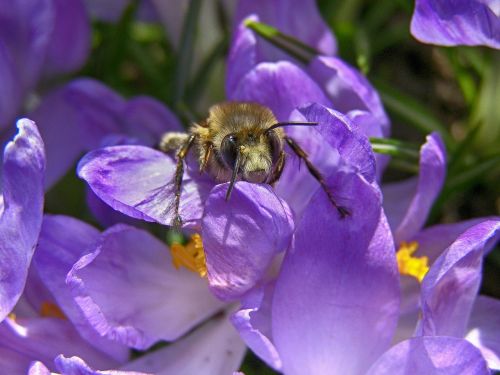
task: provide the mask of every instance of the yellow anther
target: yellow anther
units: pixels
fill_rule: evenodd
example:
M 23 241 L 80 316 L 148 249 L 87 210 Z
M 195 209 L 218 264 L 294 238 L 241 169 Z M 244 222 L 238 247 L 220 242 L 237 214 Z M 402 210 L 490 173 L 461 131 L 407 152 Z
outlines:
M 396 254 L 397 258 L 398 267 L 400 274 L 415 277 L 421 283 L 429 269 L 428 261 L 428 257 L 424 256 L 420 257 L 414 257 L 412 253 L 415 253 L 418 248 L 419 244 L 415 241 L 410 243 L 402 242 L 400 245 L 399 249 Z
M 14 313 L 10 313 L 9 315 L 8 313 L 8 318 L 15 322 L 17 318 L 16 314 Z
M 60 308 L 55 304 L 47 301 L 42 303 L 40 309 L 40 315 L 43 317 L 49 317 L 63 319 L 67 319 L 66 317 Z
M 170 249 L 172 256 L 172 261 L 175 268 L 178 269 L 182 266 L 193 272 L 198 273 L 201 277 L 205 277 L 207 273 L 205 255 L 202 242 L 202 237 L 198 234 L 194 234 L 186 245 L 175 243 L 171 245 Z

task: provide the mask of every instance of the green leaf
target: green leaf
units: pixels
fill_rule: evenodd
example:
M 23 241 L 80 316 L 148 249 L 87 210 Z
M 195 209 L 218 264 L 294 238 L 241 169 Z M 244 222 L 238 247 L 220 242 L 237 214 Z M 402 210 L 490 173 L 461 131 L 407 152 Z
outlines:
M 435 131 L 439 132 L 441 135 L 448 148 L 452 148 L 453 142 L 450 135 L 445 127 L 421 104 L 411 97 L 402 93 L 389 85 L 377 79 L 378 80 L 373 80 L 378 91 L 384 103 L 389 110 L 412 126 L 426 134 Z
M 188 11 L 184 21 L 179 50 L 177 56 L 176 70 L 174 77 L 173 103 L 175 104 L 181 101 L 184 96 L 191 68 L 193 57 L 193 53 L 196 35 L 196 30 L 200 13 L 201 5 L 201 0 L 190 0 Z
M 388 138 L 370 138 L 370 142 L 372 146 L 373 151 L 377 153 L 389 155 L 396 157 L 409 159 L 418 162 L 419 158 L 419 149 L 415 145 L 397 140 Z

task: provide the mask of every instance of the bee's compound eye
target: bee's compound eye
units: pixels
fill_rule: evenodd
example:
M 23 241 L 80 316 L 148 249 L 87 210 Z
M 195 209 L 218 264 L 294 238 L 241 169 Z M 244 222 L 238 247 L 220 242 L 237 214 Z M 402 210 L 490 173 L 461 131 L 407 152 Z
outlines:
M 221 144 L 221 154 L 224 161 L 229 168 L 233 169 L 236 161 L 237 153 L 237 139 L 234 134 L 230 134 L 225 136 Z
M 267 134 L 271 151 L 272 159 L 272 164 L 274 165 L 277 163 L 282 150 L 282 144 L 277 134 L 272 130 L 271 130 L 267 132 Z

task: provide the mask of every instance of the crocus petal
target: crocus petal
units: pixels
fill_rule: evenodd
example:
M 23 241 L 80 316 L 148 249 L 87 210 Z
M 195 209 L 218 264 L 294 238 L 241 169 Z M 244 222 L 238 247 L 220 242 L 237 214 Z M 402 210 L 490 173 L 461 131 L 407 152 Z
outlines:
M 324 89 L 332 103 L 334 109 L 346 114 L 351 111 L 356 110 L 371 112 L 377 121 L 376 126 L 384 136 L 388 136 L 390 132 L 389 120 L 384 110 L 382 103 L 378 94 L 374 88 L 360 72 L 337 57 L 329 56 L 319 56 L 312 61 L 306 70 L 312 78 Z M 378 133 L 377 129 L 373 132 Z
M 463 337 L 466 332 L 467 323 L 480 285 L 482 261 L 485 248 L 496 242 L 500 235 L 500 219 L 485 221 L 470 228 L 458 237 L 451 245 L 435 262 L 422 282 L 421 302 L 422 308 L 422 316 L 419 328 L 418 334 L 428 336 L 434 335 L 439 336 L 448 336 Z
M 34 122 L 27 119 L 17 121 L 18 133 L 12 142 L 6 145 L 3 160 L 3 198 L 0 204 L 0 272 L 2 276 L 0 282 L 0 322 L 10 312 L 22 293 L 26 280 L 28 269 L 38 237 L 42 221 L 43 199 L 43 181 L 45 165 L 44 145 Z
M 168 250 L 165 245 L 146 232 L 124 225 L 118 225 L 104 232 L 95 248 L 78 261 L 68 275 L 67 282 L 71 286 L 76 302 L 94 328 L 102 335 L 138 349 L 146 349 L 159 340 L 174 340 L 204 319 L 220 309 L 222 305 L 209 293 L 205 280 L 184 269 L 176 270 L 173 265 Z
M 338 112 L 317 104 L 313 104 L 308 107 L 301 108 L 292 114 L 292 120 L 297 121 L 307 121 L 318 122 L 318 126 L 310 127 L 289 127 L 286 131 L 307 154 L 310 161 L 324 176 L 328 176 L 342 165 L 359 172 L 371 183 L 375 177 L 375 163 L 373 153 L 367 138 L 355 131 L 349 119 Z M 292 151 L 288 150 L 284 169 L 276 187 L 277 194 L 288 202 L 292 208 L 297 218 L 299 218 L 315 191 L 319 188 L 319 184 L 303 163 Z
M 21 106 L 22 96 L 19 79 L 16 74 L 16 69 L 9 57 L 6 48 L 0 39 L 0 82 L 3 82 L 0 86 L 0 128 L 1 128 L 11 123 Z
M 455 374 L 486 375 L 490 374 L 485 361 L 480 352 L 472 345 L 465 340 L 457 338 L 447 337 L 419 337 L 404 341 L 393 347 L 379 358 L 368 371 L 367 375 L 383 375 L 387 374 L 396 375 L 423 375 L 434 374 L 438 375 Z
M 15 321 L 7 318 L 0 326 L 0 366 L 4 374 L 19 374 L 26 373 L 29 365 L 33 361 L 38 360 L 53 369 L 52 360 L 59 354 L 82 356 L 90 365 L 100 368 L 110 368 L 118 366 L 118 362 L 97 350 L 82 339 L 69 321 L 64 319 L 52 318 L 19 319 Z
M 71 290 L 66 283 L 66 276 L 78 260 L 99 238 L 99 231 L 86 223 L 70 217 L 45 215 L 35 255 L 33 261 L 33 270 L 37 273 L 39 280 L 51 293 L 57 306 L 60 307 L 65 316 L 74 324 L 80 335 L 93 346 L 119 361 L 124 361 L 129 353 L 125 347 L 100 336 L 88 323 L 86 318 L 73 299 Z M 40 305 L 35 307 L 40 310 Z
M 91 35 L 90 20 L 87 16 L 83 0 L 65 1 L 67 0 L 52 0 L 54 7 L 54 23 L 50 39 L 47 50 L 46 59 L 44 63 L 44 73 L 50 75 L 68 73 L 81 67 L 84 63 L 90 51 L 90 39 Z
M 37 361 L 32 363 L 31 364 L 28 370 L 28 375 L 51 375 L 50 372 L 50 370 L 42 363 Z
M 109 370 L 105 371 L 95 370 L 88 365 L 84 360 L 76 356 L 68 357 L 68 358 L 63 355 L 58 355 L 54 360 L 55 365 L 57 369 L 61 375 L 147 375 L 149 374 L 138 372 L 134 372 L 114 370 Z
M 341 218 L 322 190 L 318 190 L 303 215 L 291 248 L 287 253 L 276 284 L 272 310 L 272 331 L 274 342 L 282 360 L 285 374 L 360 374 L 388 347 L 396 326 L 399 310 L 399 280 L 392 237 L 386 220 L 381 210 L 381 199 L 376 189 L 357 174 L 338 172 L 326 180 L 332 191 L 340 197 L 338 203 L 351 211 L 348 216 Z
M 330 29 L 321 16 L 314 0 L 243 0 L 238 3 L 235 18 L 235 24 L 239 24 L 247 17 L 253 14 L 257 15 L 260 21 L 272 25 L 284 33 L 292 36 L 300 40 L 306 44 L 318 50 L 321 54 L 330 55 L 336 53 L 336 42 L 332 34 Z M 264 61 L 275 61 L 289 57 L 275 47 L 266 42 L 262 41 L 258 43 L 259 53 Z
M 238 298 L 250 289 L 261 279 L 275 254 L 286 249 L 291 238 L 294 226 L 291 212 L 286 203 L 277 197 L 270 186 L 244 182 L 237 182 L 232 193 L 230 200 L 226 202 L 225 197 L 229 183 L 217 185 L 210 194 L 205 204 L 205 213 L 202 223 L 202 236 L 206 259 L 210 288 L 215 295 L 221 299 L 226 300 Z
M 39 77 L 45 58 L 47 50 L 53 30 L 55 13 L 52 0 L 18 0 L 20 1 L 10 2 L 9 6 L 4 6 L 0 7 L 0 43 L 5 46 L 10 61 L 17 70 L 17 75 L 23 95 L 34 87 Z
M 416 241 L 418 244 L 418 249 L 414 255 L 418 257 L 425 256 L 429 258 L 429 264 L 433 264 L 438 257 L 463 233 L 470 228 L 476 225 L 489 220 L 495 220 L 495 217 L 486 217 L 482 218 L 477 218 L 450 224 L 441 224 L 426 228 L 418 233 L 408 241 Z M 493 242 L 488 242 L 483 250 L 485 256 L 495 245 Z
M 225 316 L 217 316 L 187 336 L 166 347 L 145 355 L 122 368 L 124 370 L 142 371 L 159 375 L 195 375 L 231 374 L 239 368 L 245 352 L 245 346 L 234 329 Z
M 288 120 L 292 110 L 299 106 L 312 103 L 317 103 L 331 106 L 329 101 L 319 87 L 305 72 L 295 65 L 289 62 L 283 61 L 276 63 L 260 63 L 243 77 L 237 86 L 233 91 L 227 92 L 229 100 L 256 102 L 266 106 L 272 110 L 278 120 L 283 121 Z
M 174 179 L 176 165 L 173 159 L 165 154 L 147 147 L 139 146 L 113 146 L 90 152 L 81 160 L 78 166 L 78 175 L 87 182 L 96 195 L 113 208 L 134 218 L 170 225 L 173 219 Z M 180 214 L 184 222 L 188 226 L 196 225 L 201 218 L 203 211 L 203 201 L 213 185 L 211 181 L 200 176 L 198 171 L 187 169 L 184 174 L 180 204 Z M 191 176 L 200 177 L 195 181 Z
M 247 346 L 270 366 L 277 370 L 281 370 L 282 364 L 279 354 L 272 341 L 271 320 L 271 306 L 274 288 L 273 283 L 260 288 L 256 288 L 246 295 L 242 301 L 242 307 L 231 316 L 232 322 Z
M 466 339 L 477 347 L 481 352 L 483 356 L 487 361 L 490 368 L 496 370 L 500 370 L 500 301 L 486 296 L 478 296 L 475 302 L 468 324 Z
M 392 230 L 393 228 L 395 241 L 397 243 L 408 240 L 418 232 L 423 226 L 434 201 L 441 189 L 444 182 L 446 167 L 446 158 L 445 149 L 440 136 L 435 132 L 426 137 L 426 142 L 422 147 L 420 153 L 419 175 L 417 180 L 416 178 L 398 183 L 383 185 L 384 201 L 384 208 L 387 214 Z
M 485 45 L 493 48 L 500 49 L 500 7 L 498 1 L 492 0 L 461 0 L 450 2 L 446 0 L 417 0 L 411 24 L 411 34 L 420 41 L 426 43 L 449 46 L 458 45 Z

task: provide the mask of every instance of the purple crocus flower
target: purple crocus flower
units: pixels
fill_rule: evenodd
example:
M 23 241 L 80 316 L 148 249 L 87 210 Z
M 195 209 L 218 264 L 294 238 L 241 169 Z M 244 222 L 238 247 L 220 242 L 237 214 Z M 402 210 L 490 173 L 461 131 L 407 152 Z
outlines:
M 483 45 L 500 50 L 500 3 L 495 0 L 460 0 L 456 1 L 436 0 L 416 0 L 415 9 L 411 23 L 411 33 L 418 40 L 425 43 L 448 46 L 463 45 Z
M 78 220 L 62 216 L 46 216 L 44 222 L 33 264 L 33 270 L 39 277 L 39 283 L 46 287 L 54 303 L 75 326 L 80 335 L 94 344 L 107 343 L 104 347 L 109 351 L 118 345 L 144 350 L 161 341 L 175 341 L 168 347 L 156 350 L 138 359 L 112 368 L 170 375 L 177 374 L 196 374 L 230 373 L 239 367 L 245 348 L 231 324 L 224 317 L 227 306 L 212 296 L 207 287 L 205 280 L 184 269 L 176 270 L 166 246 L 147 232 L 127 225 L 117 225 L 100 234 L 97 230 Z M 94 368 L 107 369 L 95 362 L 92 356 L 62 351 L 66 355 L 79 355 L 82 360 L 57 358 L 54 366 L 60 370 L 66 366 L 85 366 L 84 361 Z M 27 293 L 33 306 L 37 304 L 36 298 L 40 293 L 30 293 L 28 288 Z M 52 366 L 52 362 L 44 361 L 45 365 Z
M 22 292 L 26 281 L 28 269 L 38 237 L 42 220 L 45 159 L 43 142 L 34 123 L 27 119 L 22 119 L 17 122 L 18 133 L 14 139 L 6 145 L 4 152 L 1 178 L 2 192 L 0 203 L 0 273 L 0 321 L 4 319 L 10 312 L 18 300 Z
M 477 296 L 481 280 L 482 260 L 500 237 L 500 218 L 480 218 L 452 224 L 445 224 L 422 229 L 433 202 L 439 193 L 444 181 L 446 164 L 446 157 L 443 144 L 438 134 L 431 134 L 421 149 L 420 156 L 420 172 L 419 176 L 406 181 L 384 186 L 385 206 L 399 251 L 400 270 L 405 271 L 406 263 L 419 266 L 408 272 L 402 272 L 403 301 L 400 321 L 397 334 L 397 340 L 405 339 L 412 335 L 465 337 L 476 346 L 487 360 L 490 368 L 500 369 L 500 346 L 487 337 L 500 334 L 498 327 L 490 317 L 500 313 L 500 302 L 496 300 Z M 418 328 L 414 327 L 419 319 Z
M 0 80 L 2 84 L 0 90 L 0 123 L 4 127 L 13 122 L 18 113 L 23 112 L 40 80 L 50 78 L 57 74 L 69 73 L 81 67 L 85 60 L 90 48 L 90 24 L 82 1 L 78 0 L 69 2 L 64 0 L 37 0 L 29 1 L 15 0 L 4 4 L 0 8 Z

